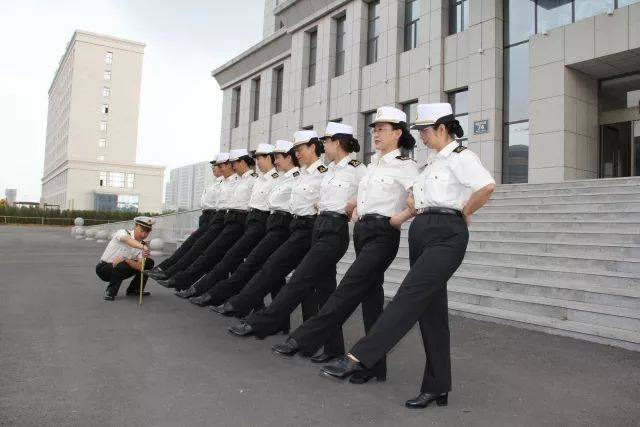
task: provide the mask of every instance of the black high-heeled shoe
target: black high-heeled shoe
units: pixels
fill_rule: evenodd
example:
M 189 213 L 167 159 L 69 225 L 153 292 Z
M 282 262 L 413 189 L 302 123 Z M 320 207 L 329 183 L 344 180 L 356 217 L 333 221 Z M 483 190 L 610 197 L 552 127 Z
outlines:
M 371 379 L 375 378 L 377 382 L 382 382 L 386 381 L 386 374 L 376 374 L 370 370 L 362 370 L 364 371 L 359 371 L 350 376 L 349 382 L 353 384 L 362 384 L 366 383 Z
M 448 406 L 448 393 L 440 394 L 424 393 L 420 393 L 416 398 L 410 399 L 405 402 L 405 406 L 409 408 L 420 408 L 418 409 L 426 408 L 431 402 L 435 401 L 437 406 Z

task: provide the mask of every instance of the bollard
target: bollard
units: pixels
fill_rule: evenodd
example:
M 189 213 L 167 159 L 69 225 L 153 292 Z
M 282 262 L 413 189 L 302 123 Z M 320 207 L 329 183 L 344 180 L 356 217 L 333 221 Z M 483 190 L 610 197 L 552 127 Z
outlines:
M 84 225 L 84 221 L 83 218 L 79 217 L 76 217 L 74 221 L 74 225 L 78 226 L 80 227 Z
M 96 229 L 90 228 L 85 231 L 85 240 L 95 240 L 95 235 L 97 231 Z
M 95 237 L 97 242 L 103 243 L 107 241 L 108 234 L 106 230 L 102 229 L 101 229 L 97 231 Z
M 153 256 L 162 256 L 163 254 L 162 250 L 164 246 L 164 240 L 161 238 L 155 238 L 150 241 L 150 242 L 149 246 L 151 250 L 150 255 Z

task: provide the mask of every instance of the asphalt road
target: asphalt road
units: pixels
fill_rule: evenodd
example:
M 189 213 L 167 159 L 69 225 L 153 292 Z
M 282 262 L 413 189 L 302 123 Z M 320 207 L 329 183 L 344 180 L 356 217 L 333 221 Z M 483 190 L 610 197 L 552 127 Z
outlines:
M 454 383 L 448 407 L 431 407 L 425 410 L 407 410 L 402 403 L 417 393 L 424 364 L 424 355 L 417 330 L 413 330 L 389 356 L 388 381 L 357 386 L 320 377 L 318 366 L 300 357 L 285 359 L 271 354 L 270 345 L 284 340 L 282 335 L 262 341 L 232 337 L 225 329 L 235 321 L 191 305 L 150 281 L 151 295 L 140 308 L 135 298 L 119 296 L 114 303 L 101 300 L 104 287 L 93 271 L 104 244 L 71 238 L 67 229 L 53 228 L 0 226 L 0 425 L 39 426 L 60 425 L 169 426 L 318 426 L 377 425 L 381 426 L 470 425 L 486 426 L 579 425 L 637 425 L 640 418 L 640 354 L 612 347 L 453 316 L 451 320 Z M 345 338 L 350 344 L 362 334 L 361 318 L 357 312 L 345 326 Z M 296 312 L 293 325 L 300 323 Z

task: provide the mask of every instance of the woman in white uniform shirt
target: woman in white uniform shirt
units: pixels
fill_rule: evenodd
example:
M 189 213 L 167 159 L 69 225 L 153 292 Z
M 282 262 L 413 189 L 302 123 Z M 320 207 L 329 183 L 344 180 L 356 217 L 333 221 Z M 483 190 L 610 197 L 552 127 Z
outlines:
M 447 296 L 447 281 L 455 272 L 463 260 L 468 240 L 467 226 L 473 213 L 487 202 L 496 186 L 494 180 L 472 151 L 458 145 L 453 136 L 462 136 L 463 130 L 455 119 L 450 104 L 418 105 L 418 119 L 413 127 L 419 130 L 423 144 L 437 152 L 429 158 L 426 167 L 415 182 L 413 189 L 415 204 L 411 199 L 400 219 L 405 220 L 417 214 L 409 230 L 410 269 L 393 299 L 368 334 L 355 345 L 347 356 L 323 368 L 323 374 L 341 378 L 354 374 L 362 375 L 374 367 L 393 348 L 415 323 L 419 323 L 427 359 L 420 394 L 404 404 L 411 408 L 423 408 L 434 401 L 441 406 L 447 405 L 451 382 L 450 353 Z
M 418 174 L 417 164 L 408 157 L 401 155 L 400 148 L 411 150 L 416 143 L 406 127 L 407 119 L 405 113 L 393 107 L 380 107 L 372 125 L 374 143 L 377 152 L 367 170 L 367 175 L 360 181 L 357 198 L 357 206 L 352 216 L 358 219 L 354 227 L 353 237 L 356 257 L 335 291 L 317 314 L 292 333 L 284 345 L 289 347 L 289 353 L 299 351 L 305 354 L 314 354 L 349 317 L 361 303 L 365 330 L 369 331 L 383 310 L 384 296 L 383 288 L 384 273 L 396 256 L 400 238 L 401 213 L 405 207 L 409 189 Z M 362 383 L 375 376 L 379 382 L 386 379 L 386 362 L 381 358 L 373 369 L 351 378 L 351 382 Z

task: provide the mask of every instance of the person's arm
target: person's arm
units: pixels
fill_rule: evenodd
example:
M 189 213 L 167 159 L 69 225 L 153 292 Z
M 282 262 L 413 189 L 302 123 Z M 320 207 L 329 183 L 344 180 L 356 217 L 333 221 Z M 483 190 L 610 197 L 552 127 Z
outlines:
M 128 235 L 123 237 L 120 241 L 135 249 L 146 250 L 147 246 L 142 242 L 138 241 Z
M 355 222 L 359 221 L 358 220 L 358 216 L 357 207 L 354 207 L 351 214 L 351 220 Z
M 464 207 L 463 206 L 462 212 L 466 223 L 470 225 L 472 215 L 479 209 L 486 204 L 489 199 L 494 191 L 496 186 L 493 182 L 481 188 L 473 193 Z
M 397 229 L 401 228 L 402 224 L 414 216 L 413 210 L 408 207 L 402 211 L 392 216 L 389 221 L 392 226 Z
M 355 197 L 353 198 L 347 202 L 345 209 L 345 213 L 346 213 L 348 217 L 352 217 L 352 215 L 357 205 L 357 198 Z
M 142 269 L 142 264 L 141 260 L 125 259 L 124 258 L 124 262 L 127 263 L 128 266 L 137 271 L 141 271 Z

